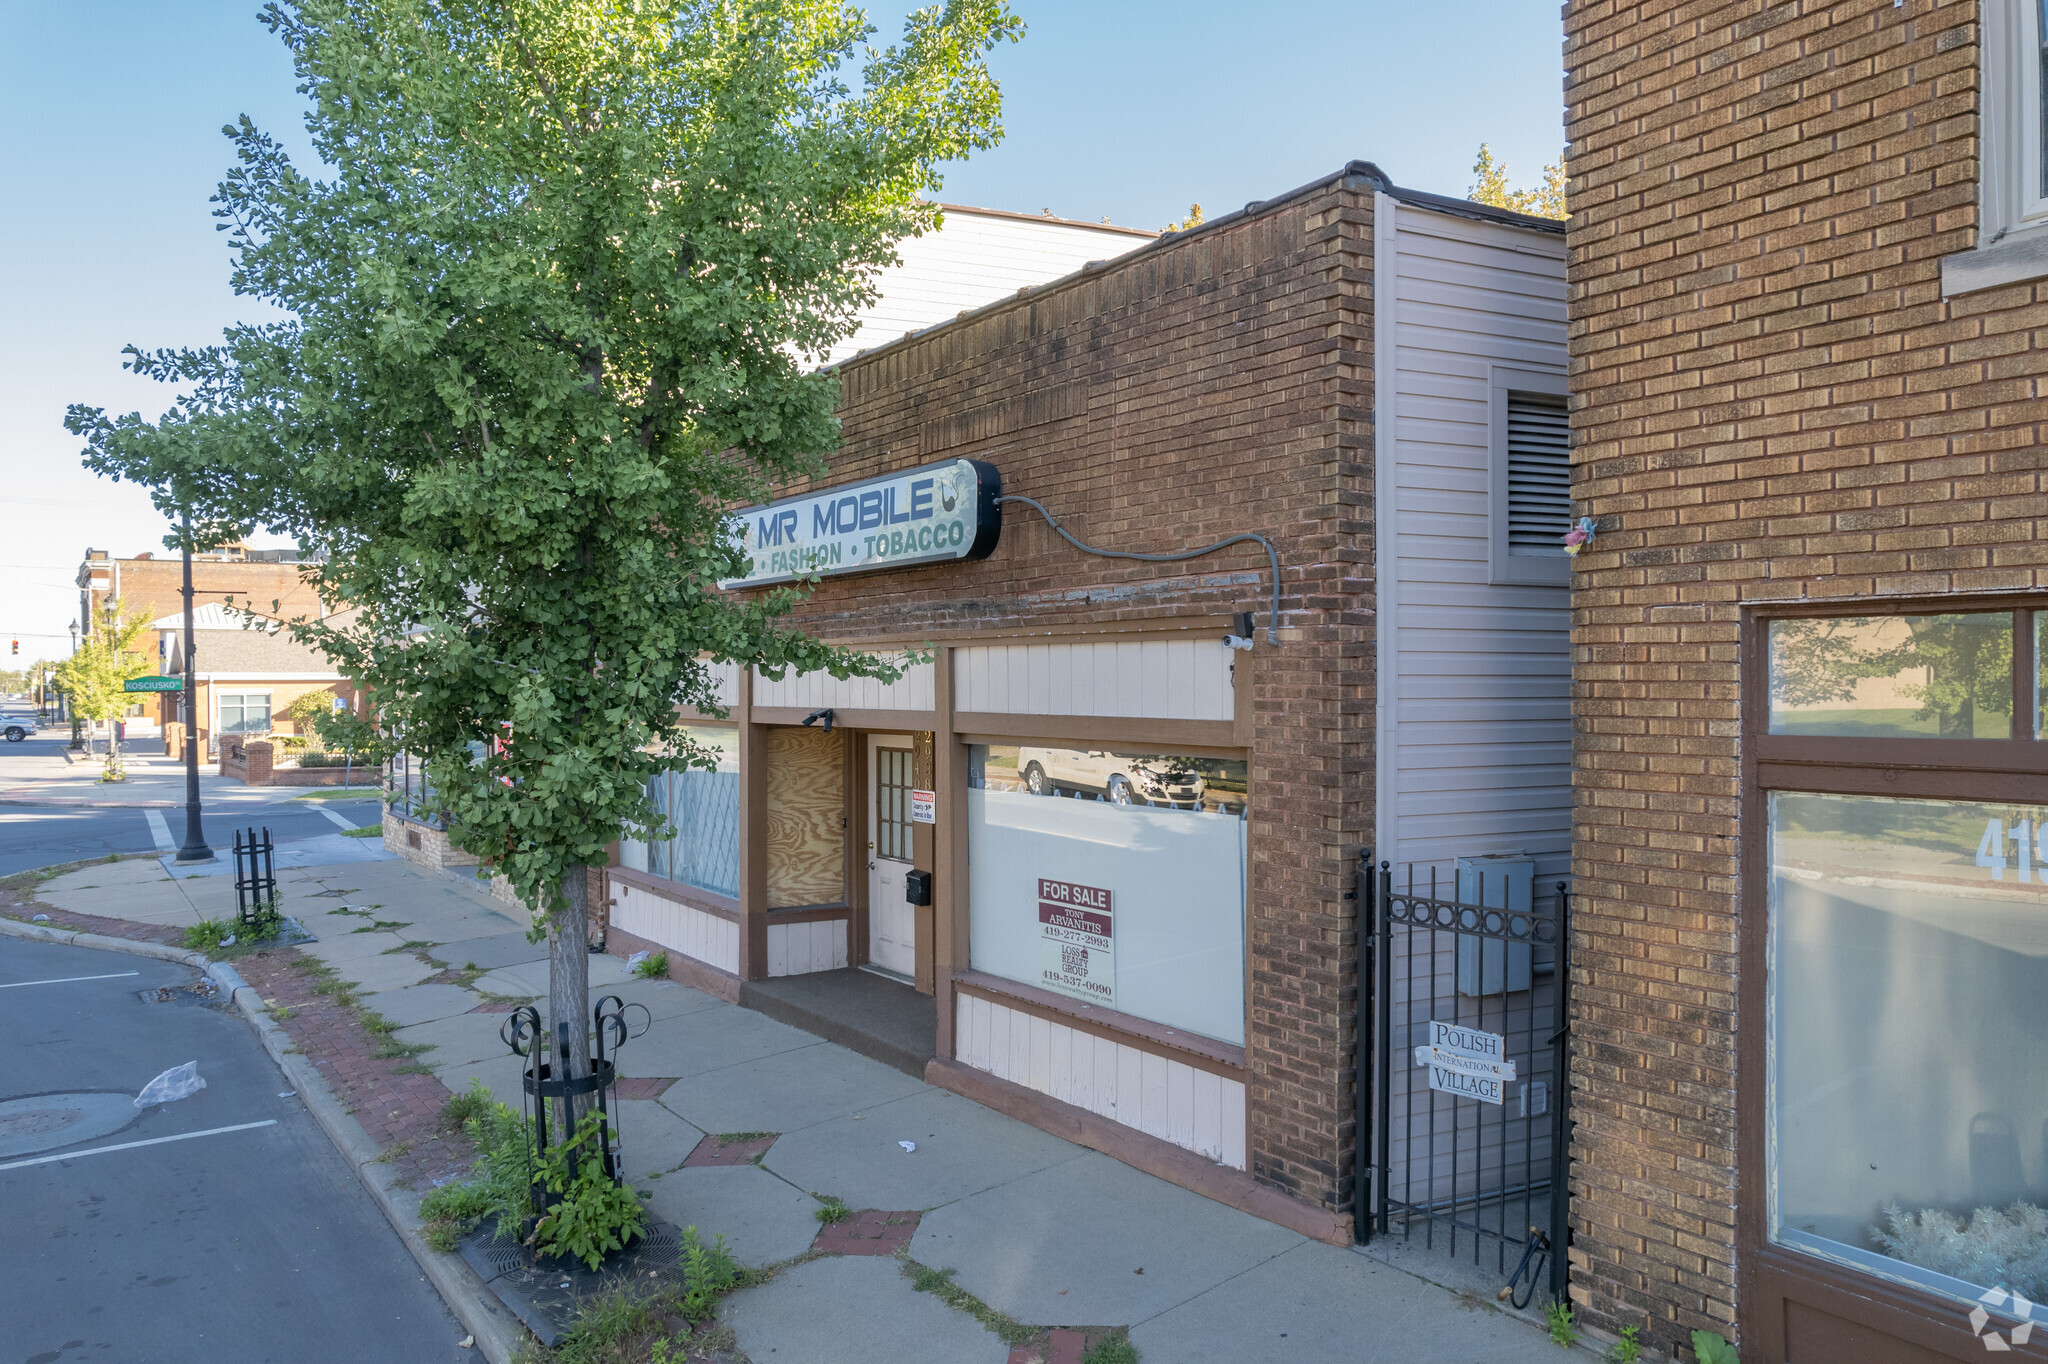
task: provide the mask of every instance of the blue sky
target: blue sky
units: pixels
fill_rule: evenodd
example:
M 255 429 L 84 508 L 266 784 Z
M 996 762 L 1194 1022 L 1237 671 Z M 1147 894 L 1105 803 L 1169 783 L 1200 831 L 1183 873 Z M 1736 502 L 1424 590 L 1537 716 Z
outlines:
M 230 160 L 221 126 L 243 112 L 302 150 L 301 103 L 283 47 L 254 19 L 259 0 L 95 0 L 91 3 L 0 2 L 0 247 L 0 558 L 0 640 L 21 637 L 22 658 L 63 653 L 78 599 L 70 579 L 87 545 L 126 555 L 160 548 L 165 526 L 141 491 L 85 473 L 60 419 L 71 401 L 155 415 L 171 395 L 120 370 L 121 347 L 206 344 L 230 321 L 259 319 L 267 310 L 228 291 L 226 254 L 206 202 Z M 993 59 L 1005 93 L 1005 142 L 950 172 L 941 197 L 952 202 L 1159 228 L 1198 201 L 1212 215 L 1280 192 L 1361 158 L 1375 161 L 1401 185 L 1463 195 L 1477 144 L 1489 141 L 1519 186 L 1561 151 L 1561 18 L 1551 0 L 1095 0 L 1011 0 L 1030 33 Z M 870 7 L 883 39 L 898 31 L 907 4 Z

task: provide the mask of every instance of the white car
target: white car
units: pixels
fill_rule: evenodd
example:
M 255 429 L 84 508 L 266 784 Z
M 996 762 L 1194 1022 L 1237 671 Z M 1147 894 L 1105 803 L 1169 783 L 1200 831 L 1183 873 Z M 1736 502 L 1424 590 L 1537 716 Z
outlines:
M 37 721 L 33 715 L 0 717 L 0 734 L 9 742 L 20 742 L 34 734 L 37 728 Z
M 1110 751 L 1023 747 L 1018 750 L 1019 770 L 1026 788 L 1035 795 L 1088 794 L 1119 805 L 1146 804 L 1200 809 L 1207 783 L 1183 759 L 1171 755 L 1120 753 Z

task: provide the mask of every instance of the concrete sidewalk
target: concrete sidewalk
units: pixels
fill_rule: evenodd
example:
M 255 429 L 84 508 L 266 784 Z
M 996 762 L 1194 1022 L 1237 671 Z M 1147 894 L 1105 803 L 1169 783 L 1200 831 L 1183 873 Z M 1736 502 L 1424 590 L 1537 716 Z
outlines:
M 646 1007 L 649 1026 L 622 1049 L 619 1124 L 629 1173 L 662 1218 L 723 1236 L 746 1264 L 786 1266 L 764 1283 L 731 1296 L 721 1314 L 750 1359 L 848 1364 L 1000 1364 L 1021 1358 L 975 1317 L 913 1287 L 911 1262 L 952 1272 L 952 1282 L 997 1312 L 1034 1327 L 1125 1327 L 1146 1364 L 1294 1364 L 1319 1360 L 1523 1364 L 1568 1358 L 1529 1322 L 1353 1251 L 1323 1244 L 1195 1195 L 789 1026 L 673 982 L 634 980 L 616 957 L 591 957 L 591 988 Z M 283 906 L 321 937 L 303 948 L 361 987 L 364 1006 L 399 1024 L 396 1039 L 433 1048 L 419 1057 L 452 1092 L 479 1078 L 502 1100 L 517 1107 L 519 1062 L 498 1038 L 507 1002 L 546 994 L 545 950 L 526 941 L 522 916 L 490 898 L 483 883 L 383 861 L 279 870 Z M 41 899 L 74 910 L 173 926 L 223 914 L 223 880 L 173 881 L 152 861 L 87 868 L 42 886 Z M 827 1198 L 876 1214 L 822 1232 L 815 1215 Z

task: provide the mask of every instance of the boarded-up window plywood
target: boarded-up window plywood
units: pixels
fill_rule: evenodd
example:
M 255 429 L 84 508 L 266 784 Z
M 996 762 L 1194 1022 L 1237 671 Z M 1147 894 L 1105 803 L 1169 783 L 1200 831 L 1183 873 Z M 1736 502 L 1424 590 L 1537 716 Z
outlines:
M 769 909 L 844 902 L 844 867 L 844 805 L 842 736 L 811 728 L 775 727 L 765 735 L 766 871 L 766 904 Z

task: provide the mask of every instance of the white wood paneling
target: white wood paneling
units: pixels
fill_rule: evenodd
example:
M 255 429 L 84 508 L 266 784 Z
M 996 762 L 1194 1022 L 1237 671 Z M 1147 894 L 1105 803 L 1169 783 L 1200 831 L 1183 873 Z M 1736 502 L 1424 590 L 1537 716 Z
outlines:
M 941 230 L 899 242 L 900 264 L 880 270 L 874 282 L 878 297 L 859 313 L 859 330 L 830 349 L 825 363 L 836 363 L 864 349 L 876 347 L 1010 296 L 1020 289 L 1047 283 L 1077 271 L 1091 261 L 1113 259 L 1145 244 L 1149 238 L 1125 231 L 1053 219 L 1037 220 L 954 207 L 945 211 Z
M 1377 320 L 1380 449 L 1376 524 L 1381 563 L 1392 566 L 1380 584 L 1379 850 L 1396 862 L 1446 865 L 1461 854 L 1519 849 L 1537 856 L 1539 875 L 1565 870 L 1570 842 L 1569 592 L 1566 587 L 1492 582 L 1492 385 L 1495 366 L 1562 375 L 1566 367 L 1564 245 L 1562 237 L 1436 213 L 1381 196 L 1377 202 L 1377 278 L 1390 281 Z
M 711 677 L 716 699 L 721 706 L 729 709 L 737 704 L 739 664 L 729 661 L 721 662 L 707 661 L 704 666 Z
M 1063 715 L 1230 721 L 1235 711 L 1230 651 L 1218 637 L 1064 642 L 960 647 L 954 653 L 955 709 L 962 712 L 1031 715 Z
M 767 933 L 768 972 L 769 977 L 793 975 L 843 968 L 848 965 L 847 920 L 836 919 L 785 923 L 769 922 Z
M 956 994 L 956 1057 L 960 1062 L 1160 1138 L 1230 1168 L 1245 1169 L 1244 1084 L 1160 1055 L 1017 1010 L 991 1000 L 963 992 Z
M 830 708 L 917 711 L 932 711 L 935 706 L 935 665 L 930 662 L 912 664 L 896 682 L 885 684 L 870 678 L 835 679 L 827 673 L 788 673 L 780 680 L 771 680 L 755 672 L 753 705 L 757 707 Z M 902 654 L 881 656 L 900 661 Z
M 739 924 L 681 902 L 614 879 L 612 886 L 612 926 L 733 975 L 739 974 Z

